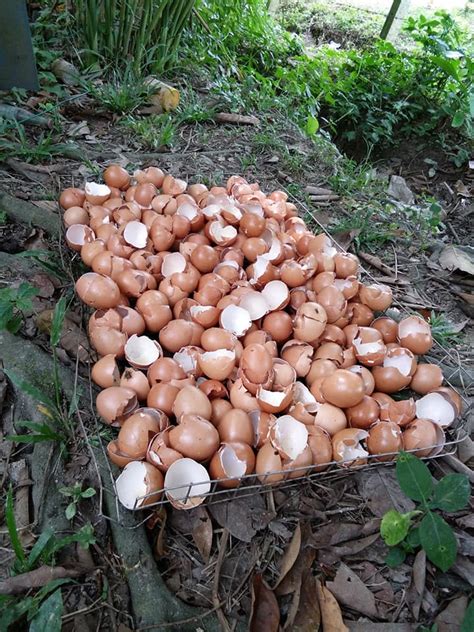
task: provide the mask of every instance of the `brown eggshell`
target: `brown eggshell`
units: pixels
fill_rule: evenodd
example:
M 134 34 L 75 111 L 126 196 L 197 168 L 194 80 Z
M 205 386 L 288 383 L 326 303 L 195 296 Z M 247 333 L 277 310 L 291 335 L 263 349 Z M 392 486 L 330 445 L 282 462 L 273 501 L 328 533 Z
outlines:
M 171 358 L 161 357 L 156 360 L 148 369 L 147 374 L 148 379 L 151 386 L 161 382 L 169 382 L 172 380 L 181 380 L 186 378 L 186 374 L 176 361 Z
M 354 406 L 361 402 L 365 394 L 364 382 L 360 376 L 345 369 L 339 369 L 331 375 L 327 376 L 322 385 L 321 389 L 323 395 L 328 402 L 338 407 L 347 408 Z
M 150 385 L 146 376 L 142 371 L 132 368 L 126 368 L 124 371 L 120 380 L 120 386 L 132 389 L 136 392 L 139 401 L 146 401 L 150 389 Z
M 177 387 L 167 383 L 158 383 L 151 387 L 147 397 L 147 405 L 162 411 L 168 415 L 173 414 L 173 406 L 180 389 Z
M 436 450 L 435 446 L 439 444 L 439 428 L 431 421 L 427 419 L 416 419 L 403 430 L 403 448 L 407 451 L 414 451 L 415 455 L 420 458 L 427 457 Z
M 386 316 L 381 316 L 373 321 L 369 326 L 376 329 L 380 332 L 385 343 L 392 343 L 397 341 L 398 337 L 398 323 L 394 320 Z
M 361 284 L 359 291 L 359 296 L 361 303 L 367 306 L 374 311 L 384 311 L 389 308 L 392 302 L 392 291 L 390 287 L 385 285 L 375 283 L 368 285 Z
M 288 362 L 295 370 L 298 377 L 303 377 L 307 376 L 311 368 L 314 349 L 309 343 L 297 340 L 290 340 L 283 345 L 280 355 L 282 359 Z
M 250 417 L 245 411 L 237 409 L 233 409 L 226 412 L 218 424 L 218 430 L 221 442 L 241 442 L 249 445 L 253 445 L 254 439 L 254 429 Z
M 261 384 L 265 383 L 273 372 L 273 359 L 264 346 L 259 344 L 252 344 L 245 347 L 240 362 L 240 367 L 247 380 L 254 384 Z
M 82 189 L 71 187 L 63 190 L 60 196 L 59 201 L 62 208 L 66 210 L 72 207 L 82 207 L 85 201 L 85 193 Z
M 408 386 L 416 370 L 417 363 L 413 353 L 409 350 L 402 347 L 388 349 L 382 366 L 377 366 L 373 367 L 372 372 L 375 382 L 375 386 L 376 390 L 386 393 L 394 393 Z M 399 369 L 393 364 L 400 362 Z
M 306 384 L 310 387 L 316 379 L 328 376 L 336 371 L 338 367 L 337 367 L 336 363 L 328 359 L 319 358 L 314 360 L 311 364 L 310 370 L 306 376 Z
M 327 321 L 327 315 L 323 306 L 318 303 L 312 302 L 306 302 L 299 307 L 296 313 L 294 321 L 294 338 L 306 342 L 312 343 L 320 337 L 326 327 Z
M 241 477 L 251 474 L 254 470 L 255 466 L 255 456 L 253 451 L 250 446 L 244 443 L 234 442 L 227 442 L 222 444 L 213 457 L 209 465 L 209 470 L 211 479 L 218 480 L 221 487 L 228 488 L 233 488 L 239 486 Z M 229 478 L 233 480 L 221 480 Z
M 366 395 L 370 395 L 374 392 L 375 386 L 375 382 L 372 374 L 370 370 L 364 367 L 358 365 L 355 365 L 348 367 L 348 370 L 355 373 L 360 375 L 363 379 L 365 391 Z
M 114 355 L 118 358 L 124 357 L 124 350 L 127 339 L 127 335 L 111 327 L 96 327 L 89 330 L 89 336 L 91 344 L 101 356 Z
M 363 465 L 367 462 L 368 453 L 361 443 L 367 439 L 368 435 L 367 431 L 360 429 L 352 428 L 348 428 L 338 432 L 332 437 L 333 453 L 333 459 L 338 462 L 343 467 L 355 467 Z
M 97 395 L 96 402 L 96 408 L 98 413 L 105 423 L 112 425 L 121 425 L 130 414 L 138 407 L 138 403 L 135 391 L 128 388 L 113 386 L 103 390 Z
M 272 339 L 278 343 L 282 343 L 289 339 L 293 332 L 293 326 L 291 316 L 285 312 L 281 311 L 275 311 L 266 315 L 262 323 L 262 329 L 271 335 Z
M 332 444 L 330 436 L 324 429 L 318 426 L 310 426 L 308 429 L 308 445 L 312 454 L 312 462 L 315 466 L 312 471 L 318 472 L 327 469 L 328 465 L 332 460 Z
M 209 420 L 212 413 L 212 407 L 209 398 L 198 388 L 194 386 L 186 386 L 180 390 L 173 404 L 173 413 L 178 421 L 179 422 L 182 416 L 186 414 L 194 414 Z
M 107 354 L 97 361 L 92 368 L 91 373 L 91 378 L 96 384 L 102 388 L 107 388 L 113 386 L 119 386 L 120 379 L 120 375 L 116 360 L 116 356 L 113 354 Z
M 399 426 L 396 423 L 388 421 L 379 421 L 372 426 L 368 432 L 367 442 L 366 440 L 368 450 L 371 455 L 387 455 L 385 456 L 377 456 L 375 460 L 380 461 L 390 461 L 396 458 L 398 451 L 402 449 L 402 433 Z
M 314 425 L 323 429 L 331 436 L 347 427 L 347 420 L 343 410 L 329 403 L 322 403 L 318 408 L 315 417 Z
M 433 345 L 430 325 L 423 318 L 416 316 L 411 316 L 400 320 L 398 328 L 398 336 L 401 345 L 418 355 L 423 355 L 429 351 Z
M 418 364 L 417 368 L 410 383 L 410 388 L 418 394 L 424 395 L 440 387 L 443 381 L 443 374 L 441 369 L 439 366 L 432 364 Z
M 348 408 L 345 412 L 350 426 L 352 427 L 366 429 L 370 428 L 379 418 L 380 409 L 377 401 L 369 396 L 365 395 L 362 401 L 355 406 Z
M 284 473 L 281 471 L 283 466 L 282 459 L 278 451 L 274 448 L 270 442 L 267 442 L 258 450 L 256 458 L 255 471 L 259 479 L 262 484 L 274 484 L 284 479 Z
M 147 450 L 150 440 L 158 433 L 165 429 L 169 423 L 168 417 L 164 413 L 150 409 L 144 409 L 146 412 L 137 411 L 126 419 L 121 426 L 117 439 L 117 448 L 122 453 L 133 457 L 137 460 L 144 459 L 146 455 Z
M 81 300 L 88 305 L 96 309 L 106 309 L 117 306 L 120 300 L 120 290 L 117 284 L 111 278 L 92 272 L 83 274 L 76 282 L 75 288 L 78 295 Z
M 194 413 L 189 413 L 181 415 L 179 425 L 171 428 L 169 432 L 169 442 L 171 447 L 182 454 L 186 457 L 191 458 L 199 462 L 209 460 L 217 450 L 219 446 L 219 435 L 216 429 L 210 421 L 199 415 Z

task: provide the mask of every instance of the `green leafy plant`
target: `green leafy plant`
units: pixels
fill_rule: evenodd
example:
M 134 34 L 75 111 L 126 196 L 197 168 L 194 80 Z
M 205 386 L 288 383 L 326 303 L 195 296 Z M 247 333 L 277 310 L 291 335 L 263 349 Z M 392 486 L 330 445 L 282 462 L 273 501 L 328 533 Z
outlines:
M 194 0 L 143 0 L 139 2 L 131 2 L 127 0 L 102 0 L 99 5 L 95 0 L 75 0 L 75 23 L 73 33 L 82 60 L 87 66 L 98 62 L 112 65 L 115 69 L 122 68 L 132 60 L 133 69 L 137 75 L 147 71 L 161 73 L 175 60 L 181 37 L 194 5 Z
M 140 143 L 143 147 L 155 150 L 164 147 L 173 145 L 177 131 L 178 123 L 171 114 L 163 114 L 159 115 L 153 115 L 146 117 L 141 117 L 129 116 L 121 120 L 121 124 L 131 132 L 132 138 Z
M 60 587 L 72 580 L 65 578 L 52 580 L 33 594 L 31 590 L 27 596 L 22 597 L 6 595 L 0 595 L 0 630 L 7 630 L 25 617 L 29 624 L 29 632 L 61 632 L 61 617 L 63 610 L 63 605 Z M 34 570 L 42 565 L 54 565 L 57 553 L 65 547 L 77 542 L 83 548 L 87 549 L 90 545 L 95 543 L 95 539 L 92 526 L 88 524 L 84 525 L 78 532 L 58 539 L 51 530 L 47 530 L 40 534 L 29 553 L 22 547 L 15 518 L 12 492 L 11 487 L 7 493 L 5 508 L 5 519 L 15 559 L 9 573 L 16 575 Z
M 401 452 L 397 458 L 396 471 L 398 482 L 403 492 L 411 499 L 419 503 L 418 509 L 402 514 L 395 510 L 389 510 L 384 516 L 381 523 L 380 532 L 384 541 L 390 548 L 386 561 L 389 566 L 395 566 L 403 562 L 408 553 L 412 553 L 421 547 L 426 553 L 428 559 L 440 569 L 445 572 L 454 564 L 457 552 L 457 542 L 452 528 L 435 510 L 440 510 L 447 513 L 461 510 L 468 504 L 470 495 L 470 485 L 467 476 L 460 474 L 448 474 L 435 484 L 427 465 L 411 453 Z
M 17 333 L 21 327 L 24 317 L 24 312 L 31 310 L 32 306 L 32 298 L 37 295 L 39 289 L 26 282 L 22 282 L 18 288 L 10 287 L 0 289 L 0 329 L 5 329 L 13 333 Z
M 60 488 L 59 492 L 71 500 L 70 501 L 66 508 L 65 513 L 67 519 L 72 520 L 76 514 L 78 505 L 81 500 L 93 497 L 96 493 L 95 489 L 89 487 L 83 490 L 82 487 L 82 483 L 76 482 L 73 486 Z
M 459 342 L 462 334 L 456 329 L 456 327 L 444 314 L 431 311 L 429 319 L 433 338 L 442 346 L 449 347 L 451 344 Z
M 133 68 L 129 65 L 122 71 L 114 70 L 106 82 L 86 81 L 84 84 L 90 95 L 103 107 L 110 111 L 121 115 L 129 113 L 132 113 L 147 102 L 152 90 L 142 77 L 136 74 Z
M 61 451 L 66 451 L 68 443 L 74 438 L 73 417 L 78 405 L 78 393 L 74 394 L 68 405 L 65 401 L 62 390 L 59 363 L 56 348 L 59 343 L 67 307 L 67 299 L 63 296 L 57 302 L 54 310 L 51 324 L 50 341 L 53 357 L 53 376 L 54 394 L 52 398 L 30 382 L 22 379 L 12 370 L 4 370 L 7 376 L 17 388 L 29 395 L 38 402 L 38 410 L 45 416 L 45 421 L 41 422 L 25 421 L 17 422 L 18 426 L 28 428 L 34 432 L 26 434 L 9 435 L 4 438 L 8 440 L 24 444 L 48 441 L 59 441 Z
M 53 131 L 43 131 L 31 141 L 27 134 L 25 128 L 22 124 L 15 121 L 5 121 L 0 118 L 0 161 L 4 161 L 11 157 L 33 163 L 38 162 L 50 161 L 56 156 L 60 155 L 72 157 L 77 157 L 77 145 L 71 142 L 57 142 L 57 134 Z

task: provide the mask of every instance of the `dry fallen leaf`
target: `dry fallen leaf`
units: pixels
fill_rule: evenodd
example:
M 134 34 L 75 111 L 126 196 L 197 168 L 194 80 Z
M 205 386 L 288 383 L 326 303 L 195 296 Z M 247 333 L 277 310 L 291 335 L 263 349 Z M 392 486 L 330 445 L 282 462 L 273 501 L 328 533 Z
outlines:
M 462 596 L 453 600 L 449 604 L 443 611 L 439 613 L 435 620 L 438 632 L 453 632 L 460 629 L 466 610 L 468 604 L 468 600 L 466 596 Z
M 470 246 L 448 245 L 442 251 L 439 257 L 439 263 L 443 268 L 451 271 L 454 270 L 460 270 L 474 276 L 474 248 Z
M 249 632 L 277 632 L 279 628 L 280 618 L 280 613 L 277 600 L 273 592 L 268 588 L 264 582 L 261 574 L 255 574 L 252 585 L 252 608 L 249 627 Z
M 316 589 L 320 608 L 322 625 L 323 625 L 323 632 L 349 632 L 349 630 L 343 621 L 341 610 L 336 599 L 332 594 L 320 581 L 316 580 Z
M 301 592 L 299 603 L 299 607 L 295 617 L 291 628 L 291 632 L 318 632 L 321 624 L 321 613 L 319 603 L 317 597 L 317 581 L 310 571 L 306 571 L 302 577 Z
M 298 522 L 289 545 L 286 549 L 281 561 L 279 575 L 273 589 L 275 589 L 293 566 L 294 565 L 300 551 L 301 545 L 301 530 L 299 522 Z
M 192 537 L 206 565 L 209 561 L 213 537 L 213 529 L 212 522 L 207 511 L 204 510 L 203 515 L 200 516 L 192 531 Z
M 356 611 L 371 617 L 376 617 L 378 614 L 373 593 L 367 587 L 359 577 L 345 564 L 341 563 L 333 581 L 327 583 L 327 587 L 339 602 L 347 606 Z
M 426 571 L 426 555 L 424 550 L 420 550 L 416 556 L 413 565 L 411 585 L 407 592 L 406 599 L 412 611 L 415 620 L 418 621 L 421 606 L 425 587 Z

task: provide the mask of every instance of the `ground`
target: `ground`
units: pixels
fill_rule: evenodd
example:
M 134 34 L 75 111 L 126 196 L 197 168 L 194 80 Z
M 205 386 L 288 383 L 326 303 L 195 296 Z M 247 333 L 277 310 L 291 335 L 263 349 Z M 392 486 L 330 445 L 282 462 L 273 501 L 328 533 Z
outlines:
M 278 596 L 286 630 L 308 629 L 301 623 L 309 609 L 307 587 L 315 581 L 310 569 L 324 576 L 340 605 L 350 631 L 403 632 L 438 621 L 438 632 L 453 631 L 464 611 L 474 581 L 472 515 L 462 510 L 451 517 L 461 547 L 458 561 L 447 574 L 436 573 L 434 567 L 419 555 L 393 570 L 385 565 L 386 549 L 378 534 L 381 516 L 391 507 L 408 510 L 412 507 L 396 486 L 393 469 L 374 467 L 360 473 L 335 472 L 270 492 L 210 504 L 188 513 L 165 508 L 153 513 L 143 526 L 115 508 L 110 498 L 110 474 L 97 447 L 108 434 L 93 417 L 88 364 L 78 352 L 78 345 L 86 346 L 84 310 L 74 301 L 68 312 L 69 343 L 62 340 L 58 353 L 65 392 L 73 392 L 76 379 L 81 386 L 83 399 L 74 421 L 77 440 L 65 466 L 42 444 L 31 446 L 2 442 L 0 473 L 4 487 L 11 480 L 16 490 L 15 512 L 25 543 L 32 540 L 31 529 L 52 523 L 58 532 L 69 533 L 92 521 L 96 540 L 88 552 L 69 548 L 59 561 L 71 567 L 72 558 L 85 569 L 82 577 L 65 589 L 64 630 L 126 630 L 133 627 L 132 611 L 146 627 L 154 596 L 152 590 L 142 612 L 137 612 L 145 571 L 158 582 L 152 554 L 170 592 L 210 616 L 190 622 L 191 628 L 216 629 L 216 612 L 221 629 L 232 629 L 248 620 L 252 599 L 250 585 L 255 573 L 261 573 Z M 135 137 L 127 133 L 114 116 L 100 110 L 85 96 L 62 110 L 64 139 L 71 138 L 79 121 L 84 129 L 75 137 L 77 159 L 55 156 L 51 161 L 34 165 L 12 158 L 0 166 L 0 190 L 34 205 L 45 214 L 29 226 L 14 221 L 17 207 L 0 198 L 0 210 L 8 210 L 0 230 L 1 285 L 14 286 L 25 280 L 40 288 L 20 330 L 19 338 L 3 337 L 3 365 L 17 367 L 36 376 L 39 387 L 51 390 L 50 355 L 36 355 L 36 347 L 49 350 L 45 311 L 54 307 L 59 291 L 70 288 L 82 265 L 64 246 L 59 232 L 53 237 L 43 224 L 52 212 L 59 220 L 58 193 L 67 186 L 80 185 L 114 161 L 131 169 L 154 164 L 190 182 L 221 183 L 237 172 L 267 190 L 285 188 L 315 231 L 328 230 L 341 245 L 359 254 L 367 275 L 392 286 L 400 310 L 418 310 L 438 323 L 440 343 L 431 354 L 466 394 L 472 385 L 471 345 L 472 277 L 461 269 L 447 270 L 439 260 L 447 244 L 466 246 L 470 243 L 469 225 L 472 214 L 472 170 L 454 169 L 445 158 L 417 145 L 401 147 L 364 171 L 347 162 L 323 136 L 311 141 L 277 112 L 259 116 L 254 125 L 227 125 L 211 121 L 181 126 L 173 148 L 146 154 Z M 434 477 L 453 471 L 467 471 L 474 454 L 471 441 L 466 438 L 458 452 L 455 442 L 469 431 L 471 419 L 467 413 L 459 429 L 450 436 L 449 456 L 432 462 Z M 3 434 L 11 434 L 20 412 L 38 420 L 35 402 L 7 384 L 2 378 Z M 98 490 L 95 496 L 80 503 L 74 521 L 66 520 L 63 513 L 68 501 L 54 490 L 71 486 L 77 479 Z M 388 190 L 391 175 L 402 176 L 416 199 L 404 206 Z M 14 554 L 2 528 L 1 575 L 5 577 Z M 57 276 L 30 258 L 17 257 L 26 251 L 43 251 L 43 259 L 60 267 Z M 41 490 L 48 489 L 49 509 Z M 189 620 L 188 610 L 176 618 Z M 135 571 L 131 559 L 142 561 Z M 123 549 L 127 538 L 133 551 Z M 18 501 L 23 489 L 27 501 Z M 29 490 L 34 501 L 28 506 Z M 184 622 L 174 629 L 187 629 Z

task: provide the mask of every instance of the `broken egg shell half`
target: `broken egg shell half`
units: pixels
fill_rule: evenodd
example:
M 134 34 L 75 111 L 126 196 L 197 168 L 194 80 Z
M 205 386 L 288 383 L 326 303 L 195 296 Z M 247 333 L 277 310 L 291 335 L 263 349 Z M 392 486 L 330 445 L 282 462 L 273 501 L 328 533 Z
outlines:
M 209 399 L 198 387 L 192 386 L 186 386 L 180 390 L 174 401 L 173 408 L 173 413 L 178 421 L 179 422 L 182 416 L 186 414 L 194 414 L 203 418 L 209 420 L 212 413 L 212 407 Z
M 163 355 L 162 349 L 159 343 L 145 335 L 141 336 L 134 334 L 126 342 L 124 350 L 126 359 L 132 367 L 140 369 L 147 369 Z
M 270 441 L 268 441 L 258 450 L 256 458 L 255 471 L 259 480 L 263 484 L 275 484 L 283 480 L 285 476 L 285 474 L 282 470 L 283 465 L 281 456 L 278 450 L 274 448 Z
M 254 428 L 250 416 L 246 411 L 234 408 L 225 413 L 219 422 L 218 427 L 218 431 L 221 442 L 228 442 L 226 443 L 239 442 L 249 445 L 253 445 L 255 436 Z
M 335 434 L 332 439 L 333 451 L 333 458 L 341 467 L 357 467 L 366 464 L 368 454 L 367 450 L 363 447 L 362 442 L 367 440 L 368 432 L 361 429 L 347 428 Z
M 249 475 L 254 471 L 256 458 L 252 449 L 248 444 L 234 441 L 222 443 L 218 450 L 213 456 L 209 465 L 209 472 L 212 479 L 219 481 L 219 486 L 226 488 L 234 488 L 240 485 L 244 476 Z
M 456 407 L 450 397 L 443 392 L 437 392 L 435 391 L 424 396 L 415 402 L 416 413 L 416 417 L 420 419 L 428 419 L 432 421 L 443 428 L 452 425 L 458 415 Z
M 308 439 L 308 431 L 305 425 L 290 415 L 284 415 L 277 418 L 271 427 L 269 435 L 272 445 L 280 454 L 283 460 L 295 460 L 303 451 L 307 445 Z
M 138 403 L 136 393 L 131 389 L 118 386 L 112 386 L 103 390 L 97 395 L 96 402 L 96 407 L 97 411 L 106 424 L 113 425 L 121 425 L 130 414 L 138 407 Z
M 418 364 L 417 368 L 410 383 L 410 388 L 418 394 L 425 395 L 441 386 L 443 381 L 443 374 L 441 369 L 439 366 L 432 364 Z
M 317 472 L 324 471 L 332 461 L 332 444 L 330 435 L 322 428 L 315 425 L 308 427 L 308 445 L 312 454 L 312 462 L 315 467 L 314 467 L 313 471 Z
M 115 354 L 107 354 L 99 359 L 93 366 L 91 372 L 91 378 L 96 384 L 102 388 L 107 388 L 113 386 L 119 386 L 120 380 L 120 373 L 117 364 Z
M 171 428 L 169 432 L 169 443 L 172 448 L 185 456 L 197 461 L 206 461 L 211 458 L 218 448 L 220 441 L 218 432 L 211 422 L 200 415 L 187 413 L 182 415 L 177 426 Z
M 122 453 L 133 457 L 137 460 L 145 458 L 148 446 L 152 438 L 167 427 L 169 423 L 168 417 L 160 411 L 156 411 L 152 409 L 147 409 L 147 412 L 137 412 L 128 417 L 123 423 L 120 429 L 117 439 L 117 448 Z
M 170 447 L 169 440 L 169 432 L 172 427 L 167 427 L 152 438 L 148 446 L 146 454 L 146 460 L 164 473 L 168 470 L 170 465 L 184 456 L 179 452 Z
M 418 316 L 411 316 L 400 320 L 398 327 L 398 336 L 401 346 L 405 347 L 417 355 L 423 355 L 429 351 L 433 345 L 433 342 L 430 325 L 422 318 Z
M 164 484 L 166 497 L 174 508 L 188 510 L 201 504 L 211 489 L 210 477 L 208 472 L 204 466 L 190 458 L 184 458 L 178 460 L 171 464 L 166 473 Z
M 365 394 L 365 389 L 363 380 L 361 376 L 346 369 L 339 369 L 324 379 L 321 387 L 321 391 L 326 401 L 340 408 L 347 408 L 355 406 L 361 402 Z
M 224 380 L 230 376 L 235 367 L 236 357 L 234 350 L 218 349 L 218 350 L 206 352 L 198 355 L 198 364 L 203 373 L 210 379 L 219 380 Z
M 368 436 L 366 441 L 368 450 L 371 455 L 378 455 L 374 457 L 376 461 L 387 461 L 394 460 L 399 452 L 402 448 L 402 432 L 398 424 L 391 421 L 379 421 L 370 427 L 368 431 Z
M 136 392 L 139 401 L 146 401 L 150 389 L 150 385 L 146 375 L 138 369 L 128 367 L 124 371 L 120 379 L 120 386 L 132 389 Z
M 116 440 L 113 440 L 108 443 L 106 450 L 107 450 L 107 454 L 112 463 L 116 465 L 121 468 L 125 467 L 129 463 L 135 460 L 134 458 L 124 454 L 119 451 Z
M 122 472 L 115 482 L 115 487 L 117 492 L 117 496 L 122 505 L 130 510 L 136 510 L 152 504 L 158 502 L 162 496 L 163 486 L 163 477 L 160 471 L 149 463 L 141 461 L 132 461 L 125 466 Z
M 375 386 L 376 390 L 386 393 L 394 393 L 404 388 L 409 385 L 416 370 L 417 364 L 414 354 L 408 349 L 402 347 L 388 349 L 382 365 L 373 367 L 372 372 L 375 382 Z
M 354 428 L 368 429 L 379 419 L 380 409 L 378 402 L 370 396 L 365 395 L 361 402 L 355 406 L 346 409 L 345 412 L 349 425 Z
M 428 419 L 421 419 L 416 419 L 405 428 L 403 432 L 403 446 L 405 450 L 412 451 L 420 458 L 426 457 L 438 452 L 438 447 L 443 447 L 445 439 L 443 429 Z

